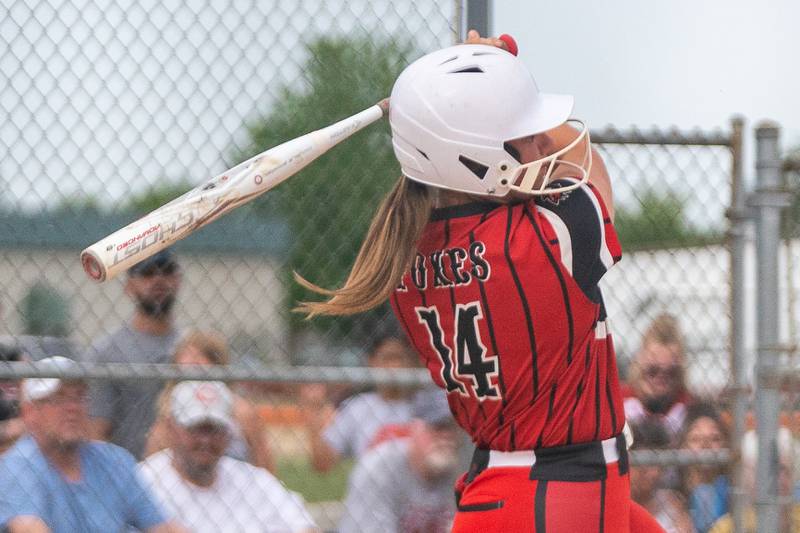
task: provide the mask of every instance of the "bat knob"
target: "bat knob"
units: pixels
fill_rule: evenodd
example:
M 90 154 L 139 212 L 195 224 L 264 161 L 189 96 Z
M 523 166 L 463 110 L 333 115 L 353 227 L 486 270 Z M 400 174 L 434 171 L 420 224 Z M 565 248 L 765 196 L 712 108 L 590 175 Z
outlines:
M 514 38 L 507 34 L 501 34 L 498 38 L 503 41 L 506 45 L 506 50 L 515 56 L 519 55 L 518 54 L 518 47 L 516 42 Z

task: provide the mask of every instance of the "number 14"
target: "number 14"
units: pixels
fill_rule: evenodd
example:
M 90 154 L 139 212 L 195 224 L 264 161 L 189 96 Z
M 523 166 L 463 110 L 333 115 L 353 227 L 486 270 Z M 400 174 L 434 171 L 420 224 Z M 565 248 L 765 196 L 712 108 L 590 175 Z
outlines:
M 453 351 L 445 342 L 439 311 L 435 306 L 415 308 L 419 323 L 425 326 L 432 346 L 442 363 L 441 376 L 448 392 L 457 390 L 460 394 L 468 396 L 467 387 L 471 387 L 476 397 L 481 401 L 485 399 L 499 399 L 500 395 L 497 386 L 493 384 L 491 378 L 498 375 L 498 356 L 486 356 L 487 349 L 481 340 L 478 323 L 483 317 L 480 303 L 476 301 L 466 304 L 457 304 L 455 312 L 454 341 L 456 357 L 453 362 Z

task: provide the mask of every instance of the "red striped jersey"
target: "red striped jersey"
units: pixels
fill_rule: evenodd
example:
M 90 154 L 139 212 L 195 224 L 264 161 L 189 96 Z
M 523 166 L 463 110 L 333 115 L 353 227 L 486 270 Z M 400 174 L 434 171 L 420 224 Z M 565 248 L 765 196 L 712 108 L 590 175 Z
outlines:
M 621 247 L 607 211 L 596 189 L 587 183 L 574 190 L 509 205 L 485 202 L 436 209 L 418 245 L 416 260 L 391 298 L 395 314 L 438 385 L 446 390 L 453 415 L 478 446 L 503 451 L 534 449 L 605 439 L 620 433 L 625 421 L 612 339 L 608 330 L 604 305 L 598 282 L 607 270 L 620 259 Z

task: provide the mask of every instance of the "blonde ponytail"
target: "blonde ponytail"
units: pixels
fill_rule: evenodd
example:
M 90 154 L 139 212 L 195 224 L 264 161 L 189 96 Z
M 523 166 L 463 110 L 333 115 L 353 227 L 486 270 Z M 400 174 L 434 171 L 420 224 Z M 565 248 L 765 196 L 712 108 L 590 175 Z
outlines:
M 384 200 L 375 214 L 350 272 L 343 286 L 334 290 L 325 289 L 306 280 L 295 272 L 294 277 L 300 285 L 314 292 L 331 297 L 327 301 L 315 302 L 301 302 L 294 310 L 312 317 L 316 315 L 351 315 L 367 311 L 384 303 L 400 282 L 402 277 L 412 264 L 418 241 L 429 219 L 433 203 L 433 194 L 430 188 L 401 176 Z

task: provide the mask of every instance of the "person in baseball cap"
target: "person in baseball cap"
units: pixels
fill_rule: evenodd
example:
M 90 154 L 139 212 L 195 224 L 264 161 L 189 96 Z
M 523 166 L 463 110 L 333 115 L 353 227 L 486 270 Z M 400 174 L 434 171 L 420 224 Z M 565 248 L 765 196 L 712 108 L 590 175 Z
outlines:
M 182 530 L 166 520 L 152 496 L 141 483 L 136 475 L 134 458 L 124 449 L 108 443 L 89 440 L 88 391 L 87 383 L 74 372 L 80 368 L 78 363 L 66 357 L 56 356 L 38 361 L 42 368 L 65 377 L 29 378 L 22 381 L 20 409 L 27 433 L 0 457 L 0 525 L 2 531 L 128 531 L 128 526 L 151 533 L 177 532 Z
M 223 382 L 201 381 L 185 381 L 176 385 L 173 389 L 170 396 L 170 412 L 174 422 L 185 428 L 192 428 L 199 425 L 208 424 L 230 430 L 233 424 L 233 397 L 231 392 Z
M 171 446 L 147 457 L 139 466 L 140 475 L 171 515 L 190 531 L 198 533 L 225 531 L 284 531 L 294 533 L 320 533 L 301 496 L 288 490 L 267 470 L 225 455 L 234 421 L 233 410 L 233 394 L 224 383 L 217 381 L 184 381 L 175 385 L 168 395 L 167 408 L 169 415 L 166 440 Z
M 184 381 L 176 385 L 170 394 L 169 407 L 171 418 L 171 430 L 168 438 L 173 454 L 173 465 L 181 476 L 198 486 L 208 487 L 214 482 L 217 465 L 229 445 L 233 420 L 233 395 L 224 383 L 211 381 Z

